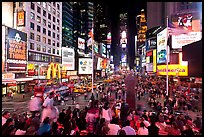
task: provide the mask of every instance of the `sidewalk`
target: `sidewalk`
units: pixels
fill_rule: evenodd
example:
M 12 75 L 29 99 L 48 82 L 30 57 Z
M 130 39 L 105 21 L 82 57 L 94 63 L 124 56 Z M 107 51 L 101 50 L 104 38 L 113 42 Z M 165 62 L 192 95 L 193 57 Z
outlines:
M 32 92 L 27 92 L 29 93 L 25 93 L 25 97 L 23 99 L 23 94 L 17 93 L 16 92 L 13 96 L 13 100 L 11 97 L 2 97 L 2 102 L 11 102 L 9 101 L 16 102 L 24 102 L 30 100 L 30 99 L 33 94 Z

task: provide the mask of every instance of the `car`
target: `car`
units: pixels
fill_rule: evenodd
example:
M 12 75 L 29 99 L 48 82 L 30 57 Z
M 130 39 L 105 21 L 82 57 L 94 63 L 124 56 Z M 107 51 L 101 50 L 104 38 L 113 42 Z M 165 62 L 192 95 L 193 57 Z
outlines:
M 79 87 L 75 87 L 74 90 L 75 93 L 85 93 L 87 91 L 82 88 L 83 87 L 77 86 Z

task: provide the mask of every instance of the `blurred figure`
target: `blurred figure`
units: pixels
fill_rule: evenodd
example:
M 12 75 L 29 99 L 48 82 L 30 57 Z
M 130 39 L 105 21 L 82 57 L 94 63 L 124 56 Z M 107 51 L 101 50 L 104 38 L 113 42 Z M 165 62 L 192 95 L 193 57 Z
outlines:
M 41 99 L 39 94 L 35 94 L 37 95 L 29 101 L 28 106 L 29 110 L 32 114 L 33 118 L 35 115 L 35 114 L 40 112 L 41 107 L 42 103 L 42 99 Z
M 12 118 L 8 118 L 6 121 L 6 122 L 2 127 L 2 135 L 14 135 L 15 133 L 14 129 L 15 131 L 16 129 L 14 125 L 14 120 Z
M 125 124 L 122 129 L 123 130 L 125 131 L 126 135 L 136 135 L 136 133 L 134 129 L 130 126 L 130 121 L 127 120 L 125 123 Z
M 11 116 L 10 115 L 9 111 L 5 111 L 2 115 L 2 126 L 6 123 L 7 119 Z
M 43 122 L 37 132 L 37 135 L 50 135 L 51 129 L 50 121 L 49 117 L 46 117 L 43 121 Z
M 148 129 L 146 128 L 144 123 L 142 122 L 141 121 L 140 126 L 137 133 L 139 134 L 137 135 L 148 135 Z

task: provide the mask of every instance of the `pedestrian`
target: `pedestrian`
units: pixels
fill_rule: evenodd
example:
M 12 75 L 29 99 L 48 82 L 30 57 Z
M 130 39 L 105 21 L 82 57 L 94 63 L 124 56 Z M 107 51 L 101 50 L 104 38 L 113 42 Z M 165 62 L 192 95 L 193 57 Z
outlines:
M 139 134 L 137 135 L 148 135 L 149 133 L 148 134 L 148 129 L 146 128 L 144 123 L 142 122 L 141 121 L 140 126 L 137 133 Z
M 5 111 L 2 115 L 2 126 L 6 123 L 7 119 L 11 116 L 10 115 L 9 111 Z
M 36 113 L 40 112 L 42 103 L 42 99 L 40 98 L 40 94 L 36 94 L 35 97 L 30 100 L 28 104 L 29 111 L 31 112 L 33 117 L 34 117 Z

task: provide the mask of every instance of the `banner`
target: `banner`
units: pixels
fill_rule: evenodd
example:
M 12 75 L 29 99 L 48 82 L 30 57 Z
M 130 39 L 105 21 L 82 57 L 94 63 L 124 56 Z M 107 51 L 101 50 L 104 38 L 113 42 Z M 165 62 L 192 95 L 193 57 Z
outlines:
M 75 53 L 74 49 L 65 47 L 62 47 L 62 62 L 63 66 L 66 66 L 66 70 L 75 70 Z
M 194 42 L 198 41 L 202 39 L 202 32 L 189 32 L 188 34 L 174 35 L 172 35 L 172 48 L 175 49 L 181 49 L 183 45 L 184 46 Z
M 184 66 L 184 65 L 175 64 L 171 64 L 169 65 L 168 66 L 168 75 L 177 76 L 188 76 L 188 65 Z M 166 65 L 157 65 L 157 75 L 166 75 Z
M 8 37 L 7 54 L 7 70 L 10 71 L 26 71 L 27 51 L 27 34 L 23 32 L 16 30 L 17 29 L 8 28 Z
M 164 29 L 164 30 L 157 34 L 157 64 L 164 63 L 166 63 L 167 53 L 166 54 L 167 39 L 168 38 L 167 33 L 167 28 Z
M 92 74 L 93 69 L 92 71 L 93 63 L 91 58 L 79 58 L 79 67 L 78 65 L 79 68 L 78 73 L 81 74 Z

